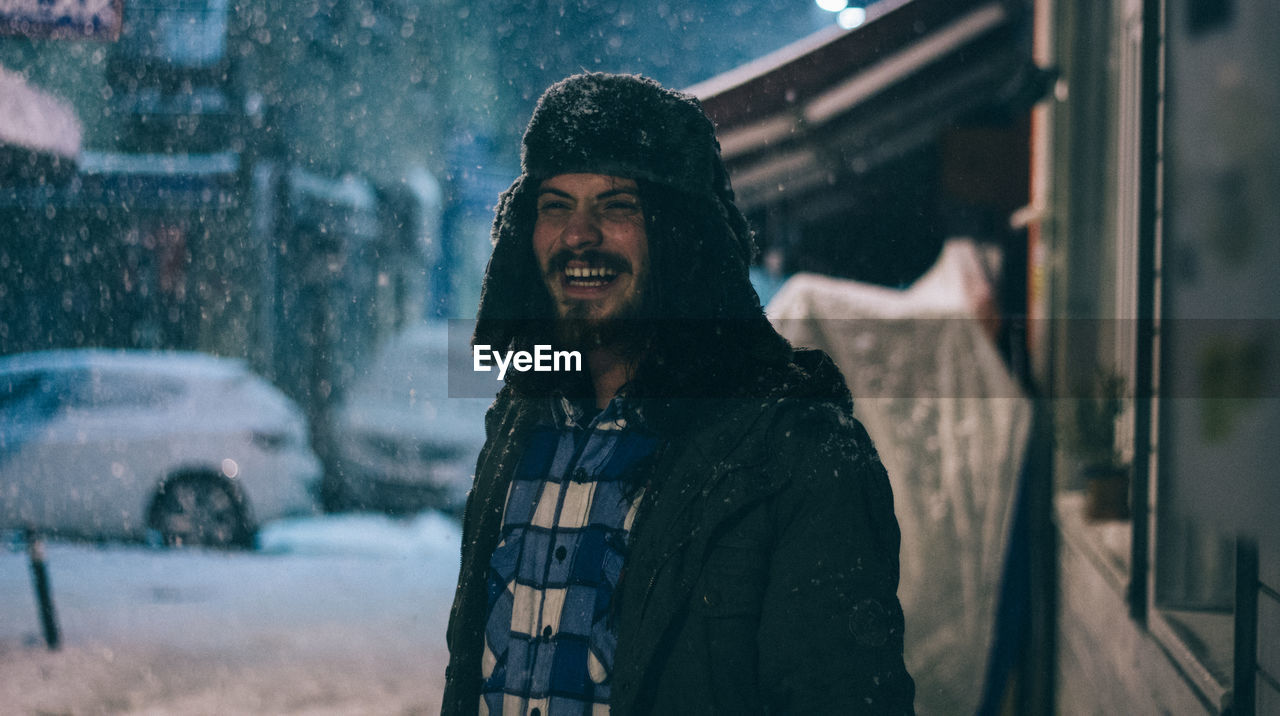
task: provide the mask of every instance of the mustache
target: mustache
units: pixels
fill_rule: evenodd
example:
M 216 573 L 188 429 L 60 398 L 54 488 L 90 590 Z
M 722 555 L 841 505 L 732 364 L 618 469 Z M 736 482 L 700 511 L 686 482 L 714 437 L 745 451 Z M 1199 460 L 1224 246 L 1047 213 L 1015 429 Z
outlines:
M 558 273 L 564 270 L 569 262 L 575 260 L 583 261 L 593 265 L 603 267 L 617 273 L 633 273 L 631 262 L 624 257 L 616 254 L 595 249 L 589 249 L 578 253 L 568 249 L 562 249 L 548 260 L 547 273 L 552 274 Z

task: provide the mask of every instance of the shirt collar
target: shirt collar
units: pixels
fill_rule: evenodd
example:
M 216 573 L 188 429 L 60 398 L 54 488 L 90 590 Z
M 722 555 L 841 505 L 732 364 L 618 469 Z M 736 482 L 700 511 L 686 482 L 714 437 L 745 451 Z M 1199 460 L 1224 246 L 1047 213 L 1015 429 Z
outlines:
M 593 407 L 589 402 L 575 401 L 559 393 L 551 397 L 552 418 L 556 426 L 569 429 L 620 430 L 641 426 L 644 422 L 638 402 L 628 397 L 624 386 L 602 410 L 597 412 L 591 409 Z

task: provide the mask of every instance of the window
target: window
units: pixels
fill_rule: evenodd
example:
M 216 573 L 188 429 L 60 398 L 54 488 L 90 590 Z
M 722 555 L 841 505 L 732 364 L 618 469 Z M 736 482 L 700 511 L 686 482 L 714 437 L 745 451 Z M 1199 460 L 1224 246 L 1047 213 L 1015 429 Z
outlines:
M 121 41 L 121 48 L 124 53 L 140 59 L 144 58 L 179 67 L 192 68 L 208 67 L 222 61 L 226 52 L 228 21 L 228 0 L 198 0 L 134 1 L 126 5 L 127 22 Z
M 1166 3 L 1130 1 L 1111 4 L 1109 14 L 1060 4 L 1063 78 L 1058 97 L 1055 210 L 1067 275 L 1058 292 L 1059 345 L 1066 348 L 1057 358 L 1060 426 L 1101 382 L 1090 374 L 1114 375 L 1123 389 L 1112 413 L 1114 429 L 1099 440 L 1115 462 L 1131 467 L 1130 519 L 1089 524 L 1066 511 L 1086 509 L 1083 498 L 1067 497 L 1080 488 L 1095 492 L 1099 482 L 1074 476 L 1079 455 L 1069 430 L 1059 430 L 1059 514 L 1064 540 L 1062 587 L 1067 608 L 1059 629 L 1066 644 L 1108 650 L 1107 629 L 1131 629 L 1136 642 L 1154 645 L 1144 654 L 1140 649 L 1119 660 L 1118 669 L 1140 665 L 1146 679 L 1164 669 L 1167 681 L 1155 687 L 1172 700 L 1157 705 L 1177 711 L 1176 701 L 1215 711 L 1231 705 L 1237 662 L 1236 629 L 1252 624 L 1250 615 L 1236 613 L 1239 548 L 1234 520 L 1197 509 L 1196 503 L 1213 501 L 1206 486 L 1223 477 L 1224 466 L 1205 463 L 1214 431 L 1248 392 L 1238 378 L 1206 379 L 1206 366 L 1232 366 L 1220 372 L 1247 373 L 1250 337 L 1239 322 L 1215 320 L 1231 310 L 1213 314 L 1203 310 L 1224 287 L 1197 274 L 1198 236 L 1186 233 L 1204 209 L 1187 202 L 1201 178 L 1182 172 L 1206 128 L 1191 108 L 1171 117 L 1166 107 L 1165 83 L 1185 76 L 1193 88 L 1197 68 L 1167 60 Z M 1071 583 L 1081 550 L 1093 556 L 1093 570 L 1123 602 L 1127 615 L 1071 612 L 1088 586 Z M 1063 680 L 1069 685 L 1088 669 L 1063 654 Z M 1181 166 L 1166 161 L 1166 147 L 1177 149 Z M 1151 708 L 1138 694 L 1128 694 L 1131 704 Z M 1191 91 L 1181 101 L 1199 105 Z

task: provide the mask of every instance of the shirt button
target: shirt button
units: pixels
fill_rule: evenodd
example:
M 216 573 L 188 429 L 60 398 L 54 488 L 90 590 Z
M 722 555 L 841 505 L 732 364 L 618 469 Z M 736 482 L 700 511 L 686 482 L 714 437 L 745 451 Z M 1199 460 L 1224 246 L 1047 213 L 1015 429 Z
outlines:
M 542 633 L 544 638 L 551 638 L 553 631 L 551 625 L 546 625 Z
M 709 607 L 716 607 L 720 602 L 720 596 L 718 592 L 714 590 L 712 590 L 704 594 L 703 601 Z
M 539 708 L 536 707 L 531 710 L 530 715 L 533 716 L 541 716 L 541 712 Z
M 558 561 L 562 561 L 566 558 L 567 554 L 567 549 L 562 545 L 555 550 L 555 557 Z
M 588 478 L 587 471 L 583 468 L 577 468 L 573 474 L 572 479 L 577 482 L 586 482 Z

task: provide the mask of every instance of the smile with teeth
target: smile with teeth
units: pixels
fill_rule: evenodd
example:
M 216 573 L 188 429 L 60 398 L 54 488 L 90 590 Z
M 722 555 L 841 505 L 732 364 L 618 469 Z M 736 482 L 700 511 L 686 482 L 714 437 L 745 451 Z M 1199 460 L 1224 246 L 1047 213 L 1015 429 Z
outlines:
M 593 267 L 580 266 L 576 267 L 565 267 L 564 272 L 565 280 L 568 285 L 576 287 L 601 287 L 606 285 L 618 276 L 618 272 L 604 267 Z

